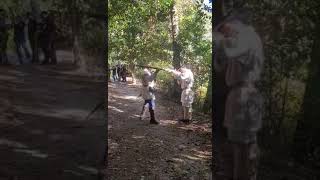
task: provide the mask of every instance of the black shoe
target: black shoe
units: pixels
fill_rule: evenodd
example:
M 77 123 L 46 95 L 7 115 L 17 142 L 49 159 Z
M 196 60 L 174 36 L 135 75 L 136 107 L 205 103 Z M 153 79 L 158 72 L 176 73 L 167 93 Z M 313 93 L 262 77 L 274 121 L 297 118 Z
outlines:
M 155 120 L 154 120 L 150 120 L 150 124 L 157 124 L 158 126 L 159 122 Z
M 190 124 L 190 120 L 188 119 L 182 119 L 178 120 L 186 124 Z
M 150 120 L 150 124 L 158 124 L 160 123 L 155 120 L 154 110 L 150 109 L 149 112 L 150 110 L 150 115 L 151 119 Z

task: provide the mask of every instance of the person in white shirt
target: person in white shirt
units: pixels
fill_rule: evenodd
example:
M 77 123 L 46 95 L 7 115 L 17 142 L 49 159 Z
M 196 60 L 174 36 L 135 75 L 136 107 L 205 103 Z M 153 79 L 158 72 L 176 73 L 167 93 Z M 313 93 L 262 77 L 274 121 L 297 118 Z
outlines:
M 193 85 L 194 81 L 194 77 L 192 71 L 189 69 L 183 66 L 177 70 L 167 69 L 165 70 L 172 73 L 175 79 L 177 79 L 179 84 L 180 84 L 182 91 L 183 89 L 181 96 L 181 101 L 183 109 L 183 119 L 180 121 L 182 121 L 189 124 L 192 119 L 192 105 L 194 98 L 194 93 L 192 90 Z
M 240 180 L 256 180 L 257 168 L 256 166 L 258 153 L 257 134 L 262 125 L 263 99 L 256 85 L 261 78 L 261 73 L 263 68 L 264 58 L 263 48 L 261 40 L 259 36 L 249 22 L 250 18 L 250 13 L 245 9 L 236 11 L 234 15 L 229 17 L 214 33 L 216 50 L 216 54 L 221 56 L 215 59 L 214 64 L 216 71 L 225 72 L 225 81 L 228 88 L 228 94 L 225 109 L 224 126 L 226 127 L 228 139 L 231 144 L 234 153 L 233 160 L 233 179 Z

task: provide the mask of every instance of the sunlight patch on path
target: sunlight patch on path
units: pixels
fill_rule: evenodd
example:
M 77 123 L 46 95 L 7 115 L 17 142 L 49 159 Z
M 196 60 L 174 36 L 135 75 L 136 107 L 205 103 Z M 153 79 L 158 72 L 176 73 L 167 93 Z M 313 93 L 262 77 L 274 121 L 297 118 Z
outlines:
M 9 140 L 7 139 L 0 139 L 0 145 L 4 145 L 12 148 L 15 148 L 14 151 L 15 152 L 28 154 L 32 156 L 37 158 L 41 158 L 44 159 L 48 157 L 48 155 L 35 150 L 31 150 L 27 149 L 28 147 L 28 146 L 18 142 Z
M 146 137 L 144 136 L 140 136 L 132 135 L 132 138 L 137 139 L 142 139 Z
M 124 111 L 117 108 L 113 106 L 108 106 L 108 110 L 110 108 L 111 109 L 118 112 L 123 113 Z
M 21 143 L 14 141 L 13 141 L 6 139 L 0 139 L 0 145 L 5 145 L 10 147 L 19 148 L 27 148 L 29 147 Z
M 17 110 L 22 113 L 38 115 L 41 115 L 45 117 L 64 118 L 68 118 L 76 120 L 82 120 L 88 115 L 89 111 L 77 109 L 51 109 L 47 108 L 45 109 L 30 107 L 20 106 L 16 106 Z
M 136 97 L 138 96 L 123 95 L 122 96 L 116 95 L 112 95 L 113 98 L 117 98 L 127 100 L 132 100 L 136 101 L 140 99 Z
M 19 153 L 23 153 L 28 154 L 32 156 L 38 158 L 45 159 L 49 156 L 48 155 L 40 152 L 36 150 L 32 150 L 20 149 L 15 149 L 14 151 Z
M 78 168 L 87 172 L 95 175 L 98 174 L 98 170 L 94 168 L 85 166 L 78 166 Z
M 77 176 L 84 176 L 84 174 L 76 172 L 77 171 L 69 170 L 62 170 L 66 173 L 70 173 Z
M 190 160 L 200 160 L 205 161 L 203 159 L 198 157 L 187 155 L 181 155 L 184 157 L 189 159 Z
M 176 120 L 160 120 L 160 125 L 165 126 L 169 126 L 174 125 L 178 123 Z

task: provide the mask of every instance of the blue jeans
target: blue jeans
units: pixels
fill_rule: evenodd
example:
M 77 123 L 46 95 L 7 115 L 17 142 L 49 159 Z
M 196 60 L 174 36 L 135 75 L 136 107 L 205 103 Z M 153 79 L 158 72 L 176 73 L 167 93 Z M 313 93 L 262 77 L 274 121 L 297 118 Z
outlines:
M 144 105 L 144 107 L 147 103 L 149 106 L 149 110 L 154 110 L 155 108 L 155 100 L 149 99 L 150 100 L 145 100 Z
M 24 63 L 23 62 L 22 57 L 22 49 L 24 52 L 24 56 L 25 54 L 26 58 L 30 58 L 30 56 L 31 56 L 29 51 L 27 47 L 26 48 L 26 43 L 23 41 L 17 41 L 15 42 L 16 46 L 16 49 L 18 57 L 20 64 Z

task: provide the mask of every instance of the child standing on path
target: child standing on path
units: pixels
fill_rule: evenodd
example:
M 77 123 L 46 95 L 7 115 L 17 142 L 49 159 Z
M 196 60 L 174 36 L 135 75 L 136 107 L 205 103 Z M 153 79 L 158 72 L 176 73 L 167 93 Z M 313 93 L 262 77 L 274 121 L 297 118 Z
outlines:
M 151 70 L 145 69 L 144 70 L 144 74 L 142 80 L 142 88 L 139 97 L 142 96 L 143 100 L 144 98 L 144 103 L 141 114 L 140 115 L 140 119 L 142 120 L 145 113 L 147 107 L 149 107 L 150 117 L 150 124 L 158 124 L 160 123 L 155 120 L 155 113 L 154 115 L 155 106 L 155 102 L 154 85 L 155 85 L 154 81 L 159 71 L 160 70 L 157 70 L 153 73 L 149 71 Z

